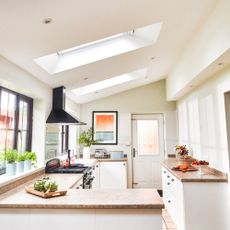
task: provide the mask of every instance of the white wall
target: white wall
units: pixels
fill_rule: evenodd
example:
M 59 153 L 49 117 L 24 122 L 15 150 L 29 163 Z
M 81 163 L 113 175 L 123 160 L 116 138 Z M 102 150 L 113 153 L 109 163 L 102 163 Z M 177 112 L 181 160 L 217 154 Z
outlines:
M 220 0 L 215 10 L 213 11 L 193 37 L 191 37 L 191 41 L 183 51 L 167 79 L 167 97 L 169 100 L 176 99 L 182 94 L 190 90 L 190 85 L 199 84 L 202 78 L 206 78 L 200 74 L 205 71 L 210 65 L 222 55 L 230 49 L 230 28 L 229 24 L 230 20 L 230 16 L 229 12 L 230 6 L 230 0 Z M 212 66 L 212 71 L 214 68 Z
M 69 149 L 70 149 L 72 154 L 75 154 L 79 152 L 79 145 L 77 144 L 77 140 L 79 136 L 80 128 L 80 126 L 76 125 L 70 125 L 69 128 Z M 66 98 L 66 111 L 72 115 L 76 118 L 80 118 L 79 119 L 81 122 L 80 115 L 80 106 L 81 105 L 77 104 L 70 99 L 68 98 Z M 84 123 L 84 120 L 83 121 Z
M 164 113 L 165 117 L 166 125 L 166 152 L 170 153 L 174 152 L 173 147 L 177 144 L 176 115 L 176 107 L 175 102 L 167 102 L 166 100 L 165 81 L 163 80 L 151 84 L 130 90 L 105 98 L 81 105 L 81 118 L 88 123 L 86 127 L 82 126 L 81 129 L 86 129 L 92 126 L 92 111 L 118 111 L 118 130 L 119 128 L 118 137 L 118 145 L 104 146 L 107 150 L 124 150 L 128 157 L 130 163 L 131 161 L 131 113 Z M 129 186 L 131 186 L 131 164 L 129 164 Z M 94 148 L 102 146 L 94 146 Z
M 214 76 L 187 96 L 178 101 L 177 105 L 178 107 L 179 131 L 179 140 L 181 144 L 186 144 L 193 149 L 194 156 L 200 159 L 205 159 L 209 161 L 212 166 L 222 171 L 229 172 L 229 163 L 227 139 L 226 126 L 224 93 L 230 90 L 230 66 Z
M 46 85 L 28 73 L 24 71 L 15 65 L 11 63 L 2 57 L 0 57 L 0 84 L 5 87 L 33 98 L 34 99 L 33 116 L 33 122 L 32 145 L 32 150 L 36 152 L 39 155 L 38 160 L 38 164 L 44 164 L 44 153 L 45 145 L 44 147 L 45 139 L 45 125 L 46 119 L 50 111 L 51 105 L 51 97 L 52 93 L 51 88 Z
M 30 97 L 34 99 L 33 110 L 33 122 L 32 145 L 32 150 L 36 152 L 39 155 L 38 160 L 38 165 L 43 165 L 45 157 L 45 140 L 46 124 L 46 120 L 51 110 L 52 104 L 52 88 L 48 86 L 30 74 L 26 72 L 4 58 L 0 56 L 0 85 Z M 66 97 L 66 110 L 71 113 L 76 117 L 80 117 L 80 106 L 75 103 Z M 79 128 L 75 127 L 71 127 L 70 132 L 71 132 L 70 141 L 71 149 L 74 149 L 76 152 L 76 142 L 77 136 L 76 130 Z

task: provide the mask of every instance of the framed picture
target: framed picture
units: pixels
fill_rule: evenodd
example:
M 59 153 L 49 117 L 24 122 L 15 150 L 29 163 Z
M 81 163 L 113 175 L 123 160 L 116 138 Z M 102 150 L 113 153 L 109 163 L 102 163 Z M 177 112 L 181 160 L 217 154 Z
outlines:
M 94 135 L 93 136 L 93 140 L 97 141 L 97 144 L 110 145 L 115 145 L 117 144 L 118 134 L 118 112 L 116 111 L 93 111 L 93 115 L 92 113 L 93 118 L 93 122 L 92 126 Z

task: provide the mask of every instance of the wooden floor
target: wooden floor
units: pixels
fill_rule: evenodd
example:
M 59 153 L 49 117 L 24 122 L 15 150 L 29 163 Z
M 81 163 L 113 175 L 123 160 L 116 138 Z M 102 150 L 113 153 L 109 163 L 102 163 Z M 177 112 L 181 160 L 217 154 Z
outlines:
M 175 225 L 171 218 L 166 209 L 163 209 L 162 211 L 163 221 L 162 230 L 177 230 Z

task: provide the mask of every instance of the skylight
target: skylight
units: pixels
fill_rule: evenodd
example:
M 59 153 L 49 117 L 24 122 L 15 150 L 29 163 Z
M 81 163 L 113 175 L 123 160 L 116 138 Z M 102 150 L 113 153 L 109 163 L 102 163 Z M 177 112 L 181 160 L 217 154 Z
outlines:
M 128 82 L 138 79 L 145 76 L 146 72 L 146 69 L 142 69 L 131 73 L 125 74 L 115 77 L 101 81 L 82 87 L 72 90 L 73 93 L 79 96 L 80 96 L 92 93 L 101 90 L 112 87 Z
M 122 33 L 112 36 L 78 46 L 59 51 L 55 53 L 40 57 L 34 60 L 39 66 L 45 70 L 50 74 L 54 74 L 81 66 L 118 55 L 141 48 L 152 44 L 156 42 L 160 32 L 162 24 L 162 22 L 133 30 L 129 32 Z

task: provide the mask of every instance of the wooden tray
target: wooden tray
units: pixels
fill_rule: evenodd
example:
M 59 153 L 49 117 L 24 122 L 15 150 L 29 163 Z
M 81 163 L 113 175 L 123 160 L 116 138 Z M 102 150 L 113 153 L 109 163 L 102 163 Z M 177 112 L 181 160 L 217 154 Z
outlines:
M 47 192 L 47 193 L 34 190 L 34 188 L 32 187 L 25 187 L 26 192 L 27 192 L 34 195 L 44 198 L 50 198 L 60 196 L 66 195 L 67 191 L 68 190 L 58 190 L 54 192 Z
M 190 171 L 198 171 L 198 168 L 192 167 L 194 166 L 190 166 L 188 169 L 184 170 L 180 170 L 180 169 L 176 167 L 172 167 L 172 170 L 185 172 Z

